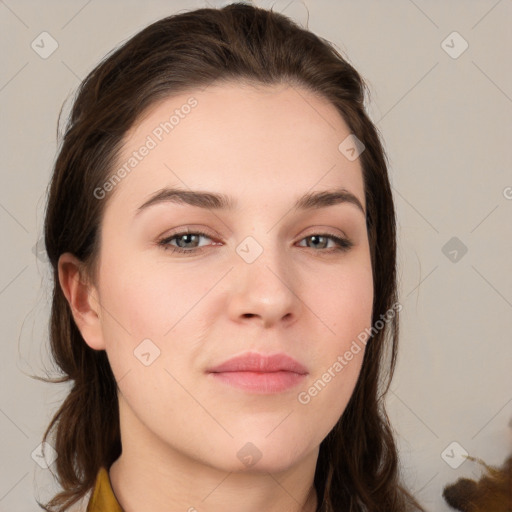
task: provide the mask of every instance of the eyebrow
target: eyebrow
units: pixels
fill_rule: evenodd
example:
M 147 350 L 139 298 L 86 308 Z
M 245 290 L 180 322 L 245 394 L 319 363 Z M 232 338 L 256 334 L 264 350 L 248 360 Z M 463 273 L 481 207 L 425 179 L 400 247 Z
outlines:
M 186 204 L 206 209 L 221 210 L 232 210 L 236 208 L 237 204 L 236 200 L 231 197 L 224 194 L 201 191 L 196 191 L 173 188 L 163 188 L 154 194 L 137 209 L 135 215 L 139 214 L 144 210 L 156 204 L 167 203 Z M 297 199 L 297 200 L 291 208 L 295 210 L 306 210 L 323 208 L 334 205 L 346 203 L 354 205 L 366 216 L 365 210 L 358 198 L 352 193 L 343 187 L 338 189 L 307 193 Z

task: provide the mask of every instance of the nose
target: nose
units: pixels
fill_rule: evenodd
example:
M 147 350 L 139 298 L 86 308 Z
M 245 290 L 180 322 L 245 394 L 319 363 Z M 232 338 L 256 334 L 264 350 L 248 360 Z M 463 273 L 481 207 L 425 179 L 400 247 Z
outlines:
M 229 295 L 228 310 L 229 317 L 236 322 L 258 322 L 263 327 L 267 328 L 280 323 L 287 325 L 294 323 L 299 317 L 303 307 L 303 303 L 297 292 L 299 285 L 298 276 L 294 274 L 292 266 L 286 264 L 285 255 L 279 249 L 271 250 L 266 248 L 256 261 L 248 263 L 241 258 L 231 273 L 231 290 Z

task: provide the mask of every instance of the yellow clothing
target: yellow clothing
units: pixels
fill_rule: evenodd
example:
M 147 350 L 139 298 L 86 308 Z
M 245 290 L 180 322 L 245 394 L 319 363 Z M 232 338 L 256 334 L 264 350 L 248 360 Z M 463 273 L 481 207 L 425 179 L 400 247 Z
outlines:
M 123 512 L 123 511 L 114 494 L 112 489 L 108 471 L 105 467 L 101 467 L 97 475 L 95 486 L 91 495 L 91 497 L 87 507 L 86 512 Z

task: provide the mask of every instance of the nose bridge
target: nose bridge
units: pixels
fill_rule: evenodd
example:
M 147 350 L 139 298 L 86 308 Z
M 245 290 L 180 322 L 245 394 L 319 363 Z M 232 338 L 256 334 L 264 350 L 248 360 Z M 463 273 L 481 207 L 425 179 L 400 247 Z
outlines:
M 231 315 L 235 318 L 258 316 L 267 324 L 276 322 L 283 318 L 290 318 L 298 314 L 298 299 L 293 287 L 293 268 L 290 263 L 282 240 L 277 239 L 273 229 L 269 234 L 262 229 L 258 231 L 253 231 L 236 246 L 237 260 L 236 269 L 232 276 L 233 282 L 233 288 L 229 307 Z

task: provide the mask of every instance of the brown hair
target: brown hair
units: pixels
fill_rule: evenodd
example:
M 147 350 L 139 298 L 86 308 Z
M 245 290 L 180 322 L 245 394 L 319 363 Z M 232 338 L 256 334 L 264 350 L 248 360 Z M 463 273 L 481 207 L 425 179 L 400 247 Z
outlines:
M 72 381 L 72 389 L 46 430 L 44 440 L 52 433 L 58 456 L 55 465 L 62 490 L 46 505 L 39 505 L 46 510 L 62 512 L 81 498 L 93 487 L 100 466 L 108 468 L 121 454 L 120 432 L 116 382 L 104 351 L 93 350 L 84 342 L 58 281 L 58 261 L 61 254 L 71 252 L 83 262 L 86 276 L 95 281 L 102 214 L 109 198 L 98 200 L 93 193 L 113 171 L 124 136 L 150 105 L 173 94 L 225 81 L 245 81 L 267 85 L 282 83 L 303 87 L 330 101 L 365 148 L 359 157 L 362 165 L 367 209 L 367 222 L 374 282 L 373 324 L 397 303 L 395 214 L 385 155 L 378 133 L 364 110 L 364 96 L 368 88 L 358 73 L 329 42 L 302 28 L 281 14 L 242 3 L 235 3 L 220 9 L 204 8 L 167 17 L 148 26 L 110 54 L 88 75 L 79 87 L 57 157 L 49 190 L 45 222 L 45 246 L 53 269 L 54 283 L 50 330 L 51 351 L 64 376 L 51 382 Z M 320 512 L 383 510 L 389 511 L 424 510 L 400 484 L 397 449 L 382 400 L 390 385 L 397 357 L 398 315 L 397 310 L 392 319 L 368 341 L 359 379 L 346 409 L 336 425 L 321 444 L 314 481 Z

